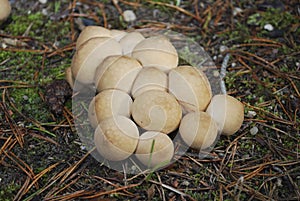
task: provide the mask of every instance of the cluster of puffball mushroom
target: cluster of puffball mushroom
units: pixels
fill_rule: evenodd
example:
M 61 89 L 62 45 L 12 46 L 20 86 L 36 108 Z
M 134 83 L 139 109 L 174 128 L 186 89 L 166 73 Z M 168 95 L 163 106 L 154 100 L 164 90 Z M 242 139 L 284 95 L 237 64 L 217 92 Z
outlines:
M 126 32 L 118 30 L 111 30 L 98 26 L 88 26 L 80 34 L 76 43 L 76 51 L 73 57 L 71 67 L 66 70 L 67 79 L 72 88 L 76 84 L 79 89 L 88 86 L 96 87 L 96 93 L 89 105 L 88 117 L 91 125 L 95 130 L 93 139 L 97 150 L 104 158 L 110 161 L 122 161 L 133 155 L 143 164 L 148 167 L 152 167 L 169 164 L 174 155 L 174 144 L 169 134 L 173 132 L 178 132 L 183 141 L 187 146 L 197 150 L 207 149 L 215 143 L 219 133 L 226 135 L 232 135 L 241 127 L 244 117 L 244 109 L 243 104 L 231 96 L 222 94 L 213 96 L 209 80 L 201 69 L 187 65 L 178 65 L 179 60 L 177 51 L 170 41 L 164 36 L 155 36 L 146 38 L 139 32 Z

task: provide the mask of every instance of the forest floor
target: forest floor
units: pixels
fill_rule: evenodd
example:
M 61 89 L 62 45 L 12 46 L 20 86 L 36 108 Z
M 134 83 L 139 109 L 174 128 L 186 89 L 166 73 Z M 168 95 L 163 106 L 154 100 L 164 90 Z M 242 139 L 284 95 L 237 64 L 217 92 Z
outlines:
M 300 3 L 296 0 L 253 1 L 169 0 L 153 1 L 127 0 L 112 1 L 74 0 L 49 1 L 11 0 L 12 12 L 7 21 L 0 26 L 0 200 L 109 200 L 286 200 L 300 200 L 300 64 Z M 72 102 L 70 98 L 62 105 L 58 105 L 61 109 L 52 110 L 44 100 L 55 83 L 65 79 L 65 69 L 70 66 L 77 38 L 84 25 L 97 25 L 112 29 L 126 30 L 143 29 L 169 29 L 183 34 L 200 44 L 213 60 L 219 69 L 226 54 L 230 54 L 225 81 L 227 89 L 227 93 L 239 99 L 245 105 L 245 120 L 240 130 L 231 137 L 222 136 L 209 155 L 200 159 L 194 150 L 189 150 L 174 163 L 158 171 L 148 172 L 132 175 L 111 169 L 96 160 L 84 147 L 77 133 L 72 112 Z M 136 21 L 126 22 L 121 15 L 126 10 L 132 10 L 136 16 Z M 60 92 L 67 97 L 71 92 L 67 85 L 58 85 L 67 86 Z

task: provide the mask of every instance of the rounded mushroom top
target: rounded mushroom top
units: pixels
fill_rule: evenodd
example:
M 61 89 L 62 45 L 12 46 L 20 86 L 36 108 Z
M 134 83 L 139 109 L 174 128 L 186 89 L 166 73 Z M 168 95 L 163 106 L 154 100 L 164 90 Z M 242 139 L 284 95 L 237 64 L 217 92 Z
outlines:
M 146 91 L 138 96 L 137 96 L 132 105 L 131 108 L 132 117 L 137 124 L 144 129 L 149 130 L 162 132 L 167 134 L 177 129 L 181 119 L 182 115 L 181 107 L 176 100 L 172 95 L 164 91 L 158 90 L 149 90 L 151 91 Z
M 133 57 L 137 59 L 142 63 L 143 67 L 155 67 L 167 72 L 168 71 L 173 68 L 177 67 L 178 63 L 178 56 L 177 52 L 175 48 L 172 44 L 166 37 L 162 36 L 157 36 L 153 37 L 150 37 L 143 40 L 135 46 L 132 52 L 132 57 Z
M 172 141 L 169 136 L 163 133 L 154 131 L 146 131 L 140 136 L 136 151 L 135 153 L 137 158 L 146 166 L 150 167 L 165 166 L 171 161 L 174 154 L 174 146 Z
M 92 126 L 92 127 L 96 128 L 99 123 L 100 122 L 107 118 L 118 115 L 121 115 L 129 118 L 130 116 L 130 108 L 133 101 L 132 100 L 130 96 L 126 93 L 122 91 L 113 89 L 107 89 L 109 90 L 104 90 L 99 93 L 94 97 L 90 103 L 89 108 L 88 114 L 90 122 Z
M 95 81 L 96 87 L 98 91 L 101 91 L 105 89 L 118 89 L 126 92 L 129 93 L 132 87 L 134 81 L 137 75 L 142 68 L 142 67 L 139 62 L 135 59 L 130 57 L 124 56 L 110 56 L 105 59 L 97 68 L 94 79 Z
M 99 37 L 112 37 L 111 32 L 111 31 L 103 27 L 97 26 L 88 26 L 84 28 L 80 34 L 77 39 L 76 45 L 76 49 L 79 49 L 82 44 L 92 38 Z
M 144 68 L 140 71 L 135 80 L 132 87 L 131 93 L 133 97 L 134 98 L 135 98 L 144 92 L 150 90 L 158 90 L 167 91 L 168 78 L 166 74 L 160 70 L 154 67 L 150 67 L 148 68 Z
M 218 124 L 219 129 L 223 135 L 228 135 L 226 136 L 232 135 L 236 132 L 238 131 L 242 124 L 244 119 L 244 106 L 240 101 L 233 97 L 229 95 L 224 94 L 214 95 L 213 97 L 206 111 L 206 112 L 212 116 L 212 117 Z
M 128 33 L 123 37 L 119 41 L 122 47 L 123 51 L 123 55 L 131 56 L 132 52 L 132 51 L 136 45 L 140 42 L 145 39 L 143 35 L 141 33 L 137 32 L 130 32 L 132 33 Z
M 96 37 L 90 39 L 81 45 L 82 46 L 78 49 L 73 57 L 71 66 L 72 70 L 73 77 L 80 82 L 84 84 L 93 84 L 94 82 L 95 71 L 98 66 L 106 57 L 114 55 L 122 55 L 122 49 L 120 44 L 112 38 L 108 37 Z
M 212 92 L 210 84 L 208 79 L 204 73 L 200 70 L 194 67 L 190 66 L 180 66 L 171 70 L 169 73 L 169 90 L 176 98 L 182 106 L 185 112 L 200 111 L 204 111 L 207 107 L 210 101 L 212 96 Z
M 213 145 L 216 140 L 218 136 L 218 130 L 217 123 L 212 119 L 210 115 L 205 112 L 199 111 L 201 112 L 192 112 L 185 115 L 182 119 L 179 128 L 179 132 L 182 138 L 185 142 L 188 145 L 192 148 L 199 150 L 207 149 L 208 148 L 212 145 Z
M 0 0 L 0 23 L 6 20 L 10 14 L 11 12 L 11 6 L 9 1 L 7 0 Z
M 133 121 L 126 117 L 117 115 L 104 120 L 98 125 L 95 131 L 94 137 L 94 141 L 97 149 L 102 156 L 109 160 L 116 161 L 123 160 L 127 158 L 132 154 L 133 154 L 136 149 L 138 142 L 139 136 L 139 132 L 137 127 Z

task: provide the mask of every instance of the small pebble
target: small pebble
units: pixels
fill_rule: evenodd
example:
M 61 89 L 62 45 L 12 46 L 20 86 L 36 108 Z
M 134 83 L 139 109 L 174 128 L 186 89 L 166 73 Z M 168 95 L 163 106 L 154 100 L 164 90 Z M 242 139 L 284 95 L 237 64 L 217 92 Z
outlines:
M 233 16 L 235 16 L 243 11 L 241 8 L 237 7 L 236 6 L 233 10 Z
M 252 110 L 248 111 L 247 115 L 250 119 L 251 118 L 255 117 L 257 113 L 254 111 L 250 111 Z
M 45 4 L 47 3 L 47 0 L 39 0 L 40 3 Z
M 229 49 L 228 48 L 228 47 L 223 45 L 221 45 L 219 49 L 221 53 Z
M 236 67 L 237 64 L 233 62 L 231 65 L 231 67 Z
M 258 128 L 255 126 L 251 128 L 250 131 L 251 136 L 252 135 L 256 135 L 258 132 Z
M 123 13 L 124 21 L 128 22 L 132 22 L 136 20 L 136 16 L 134 12 L 131 10 L 125 10 Z
M 190 182 L 188 181 L 183 181 L 182 184 L 184 186 L 189 186 L 190 184 Z
M 43 8 L 45 9 L 42 9 L 42 13 L 44 16 L 48 16 L 48 12 L 47 9 Z
M 270 24 L 266 24 L 265 26 L 264 24 L 264 29 L 269 31 L 273 31 L 274 29 L 274 27 Z
M 213 73 L 214 78 L 215 77 L 219 77 L 220 75 L 220 74 L 218 70 L 214 70 Z
M 28 100 L 28 96 L 24 95 L 23 98 L 26 102 Z

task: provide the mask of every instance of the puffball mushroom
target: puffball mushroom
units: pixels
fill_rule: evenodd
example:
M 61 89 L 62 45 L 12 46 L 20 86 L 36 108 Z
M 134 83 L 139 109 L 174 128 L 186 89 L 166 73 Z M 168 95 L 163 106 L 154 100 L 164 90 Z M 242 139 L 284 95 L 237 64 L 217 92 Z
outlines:
M 242 124 L 244 119 L 244 105 L 239 101 L 233 97 L 225 94 L 221 94 L 219 95 L 215 95 L 212 99 L 206 111 L 207 113 L 211 115 L 213 119 L 217 122 L 219 129 L 221 132 L 221 134 L 229 136 L 233 134 L 238 131 Z
M 76 45 L 76 49 L 79 49 L 82 44 L 92 38 L 99 37 L 112 37 L 111 32 L 111 31 L 103 27 L 97 26 L 86 26 L 82 31 L 78 37 L 77 40 Z
M 208 79 L 205 74 L 200 70 L 194 67 L 190 66 L 180 66 L 171 70 L 169 73 L 169 92 L 173 94 L 181 105 L 182 105 L 184 113 L 188 112 L 199 111 L 204 111 L 207 107 L 210 101 L 212 96 L 212 92 L 210 84 Z
M 111 35 L 115 40 L 119 42 L 121 39 L 122 38 L 126 35 L 127 35 L 127 32 L 114 29 L 112 30 L 111 31 Z
M 4 22 L 7 19 L 11 12 L 11 6 L 9 1 L 7 0 L 0 0 L 0 23 Z
M 78 81 L 84 84 L 94 84 L 94 77 L 96 69 L 101 62 L 107 57 L 113 55 L 122 55 L 122 49 L 119 43 L 112 38 L 106 37 L 96 37 L 90 39 L 82 44 L 73 57 L 71 66 L 72 70 L 73 77 Z
M 208 114 L 204 112 L 201 111 L 197 112 L 192 112 L 185 115 L 182 119 L 179 127 L 179 131 L 180 135 L 184 142 L 192 148 L 194 149 L 201 150 L 208 148 L 215 142 L 218 135 L 218 127 L 216 122 L 211 118 L 209 114 Z
M 132 33 L 127 33 L 125 36 L 120 39 L 119 43 L 121 44 L 123 51 L 123 55 L 131 56 L 132 52 L 132 51 L 136 45 L 140 42 L 145 39 L 143 35 L 141 33 L 137 32 L 130 32 Z
M 134 98 L 135 98 L 144 92 L 150 90 L 158 90 L 167 91 L 168 78 L 166 74 L 160 70 L 154 67 L 147 67 L 149 68 L 144 68 L 140 71 L 135 80 L 132 87 L 131 93 L 133 97 Z
M 162 36 L 154 36 L 156 37 L 151 37 L 147 38 L 136 45 L 132 52 L 132 57 L 136 58 L 137 59 L 142 63 L 143 67 L 156 67 L 163 71 L 167 72 L 168 71 L 173 68 L 177 67 L 178 63 L 178 56 L 177 52 L 175 48 L 172 44 L 166 37 Z
M 88 114 L 92 127 L 96 128 L 99 122 L 103 121 L 103 120 L 112 116 L 121 115 L 129 118 L 130 116 L 130 108 L 133 101 L 132 100 L 130 96 L 126 93 L 120 90 L 108 89 L 109 90 L 104 90 L 99 93 L 94 97 L 90 103 L 89 108 Z
M 148 131 L 146 132 L 145 132 L 140 136 L 136 151 L 135 150 L 135 155 L 140 162 L 146 166 L 149 167 L 165 166 L 166 165 L 172 160 L 174 153 L 174 146 L 172 141 L 169 136 L 163 133 L 159 132 L 152 131 Z
M 182 115 L 181 107 L 174 97 L 170 94 L 164 91 L 158 90 L 150 90 L 143 93 L 136 97 L 131 107 L 132 116 L 135 122 L 141 127 L 146 130 L 159 131 L 167 134 L 177 129 L 181 119 Z
M 132 87 L 134 81 L 137 75 L 142 68 L 141 64 L 135 59 L 130 57 L 124 56 L 112 56 L 105 58 L 103 62 L 98 66 L 94 77 L 97 90 L 101 91 L 105 89 L 117 89 L 122 90 L 128 93 L 129 93 Z
M 114 116 L 106 119 L 100 122 L 95 131 L 94 136 L 94 142 L 98 152 L 105 158 L 112 161 L 120 161 L 125 159 L 132 155 L 136 149 L 138 142 L 139 137 L 139 133 L 138 129 L 136 125 L 133 121 L 126 117 L 118 115 L 119 116 Z

